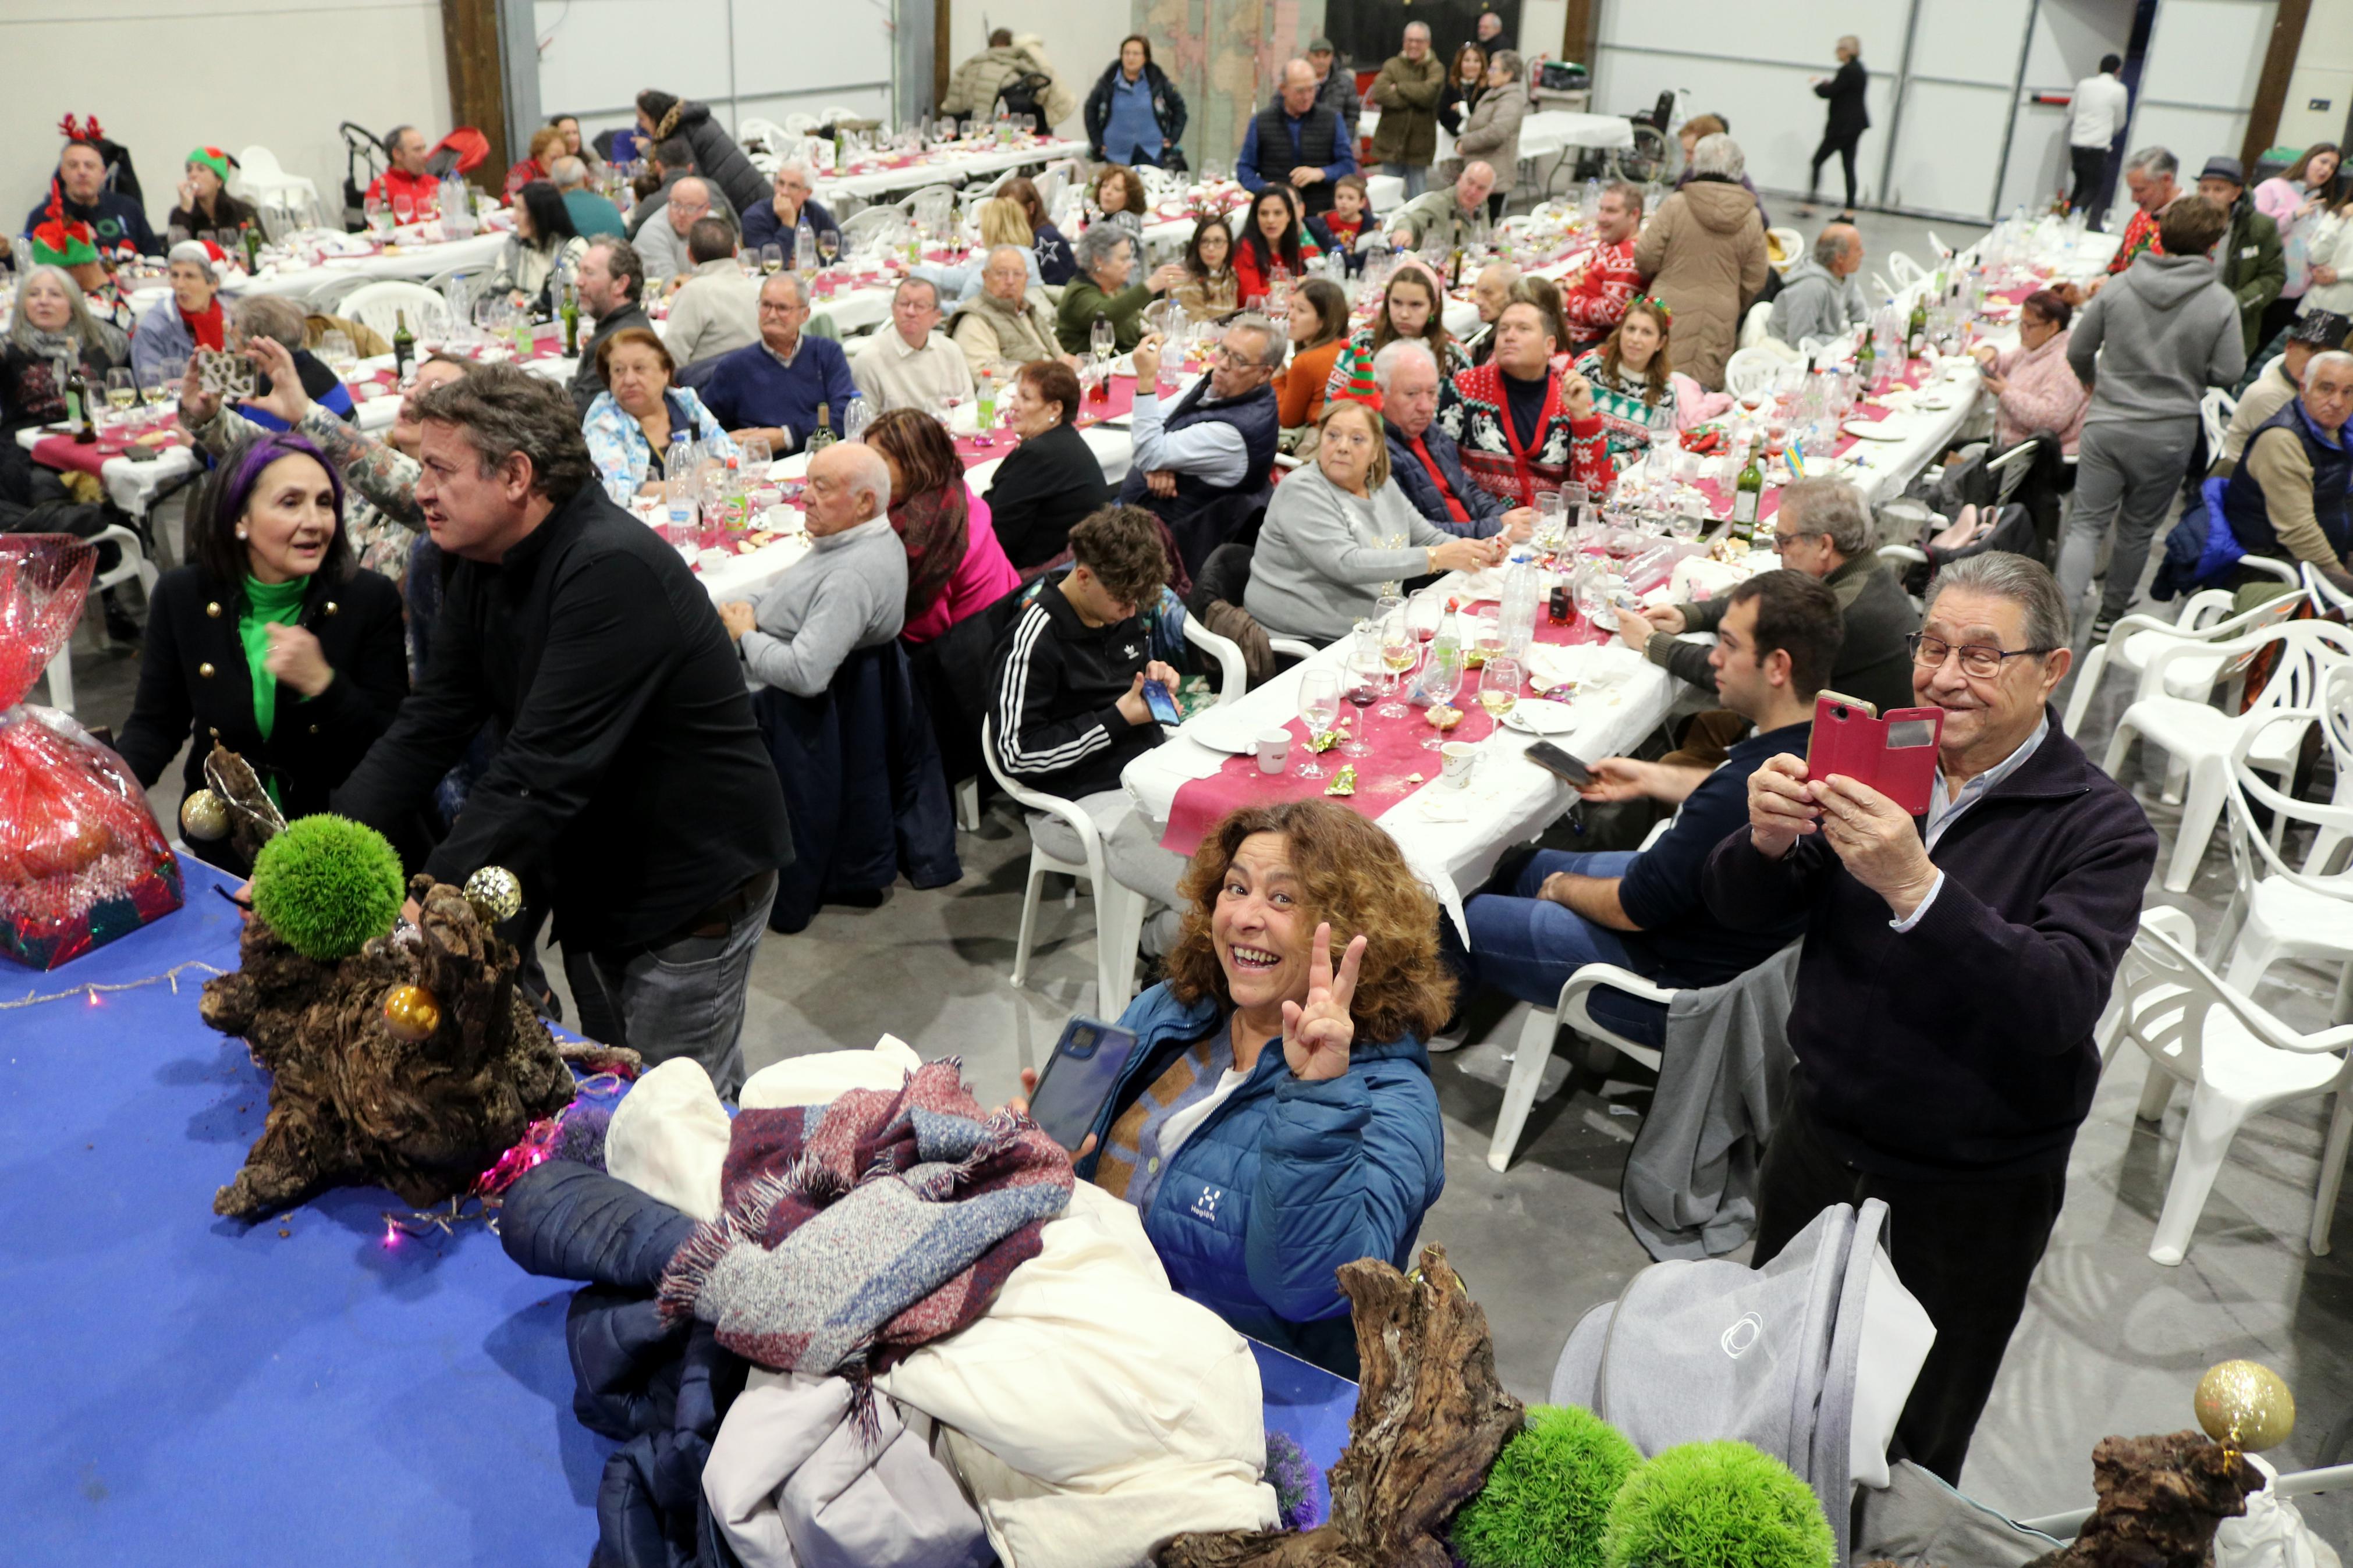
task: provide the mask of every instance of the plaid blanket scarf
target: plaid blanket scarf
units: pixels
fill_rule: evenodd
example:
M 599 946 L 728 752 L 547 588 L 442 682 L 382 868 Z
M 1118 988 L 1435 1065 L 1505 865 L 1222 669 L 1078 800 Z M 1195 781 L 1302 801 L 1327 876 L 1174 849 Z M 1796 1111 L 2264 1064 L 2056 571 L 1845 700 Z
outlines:
M 958 1058 L 923 1065 L 896 1091 L 850 1090 L 828 1105 L 741 1112 L 734 1121 L 723 1173 L 723 1212 L 681 1247 L 662 1279 L 659 1300 L 665 1319 L 712 1321 L 721 1344 L 767 1368 L 865 1379 L 913 1349 L 976 1321 L 1014 1268 L 1039 1253 L 1043 1223 L 1064 1213 L 1074 1181 L 1069 1156 L 1025 1118 L 984 1112 L 964 1086 Z

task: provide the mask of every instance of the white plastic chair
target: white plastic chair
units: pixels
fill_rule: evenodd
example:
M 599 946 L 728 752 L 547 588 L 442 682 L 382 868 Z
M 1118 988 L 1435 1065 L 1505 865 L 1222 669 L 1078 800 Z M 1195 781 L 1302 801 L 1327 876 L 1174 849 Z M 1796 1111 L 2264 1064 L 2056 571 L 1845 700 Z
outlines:
M 315 183 L 310 178 L 286 173 L 273 153 L 264 146 L 255 145 L 241 150 L 237 155 L 237 167 L 232 193 L 258 206 L 264 196 L 273 194 L 303 195 L 316 208 L 319 197 Z
M 151 602 L 160 573 L 144 552 L 141 539 L 130 530 L 120 525 L 110 525 L 89 538 L 92 545 L 117 544 L 121 553 L 116 568 L 93 577 L 90 586 L 90 596 L 136 577 Z M 75 698 L 71 669 L 71 633 L 47 668 L 47 705 L 69 714 L 75 712 Z
M 805 111 L 795 111 L 785 114 L 782 125 L 788 138 L 802 138 L 813 133 L 821 121 L 815 116 Z
M 1776 266 L 1776 270 L 1785 274 L 1792 267 L 1810 255 L 1810 248 L 1800 232 L 1790 227 L 1777 226 L 1767 229 L 1768 240 L 1778 248 L 1782 258 Z
M 737 142 L 748 150 L 757 150 L 781 155 L 788 145 L 797 141 L 797 135 L 774 121 L 761 117 L 747 117 L 739 121 L 737 128 Z
M 995 742 L 993 714 L 983 720 L 982 758 L 997 785 L 1022 807 L 1056 817 L 1071 829 L 1083 847 L 1083 859 L 1075 863 L 1054 857 L 1033 841 L 1010 982 L 1018 989 L 1025 984 L 1044 875 L 1052 872 L 1086 879 L 1094 899 L 1096 929 L 1097 1007 L 1100 1016 L 1117 1018 L 1132 994 L 1134 961 L 1141 937 L 1145 898 L 1121 885 L 1108 874 L 1101 835 L 1090 816 L 1074 802 L 1045 794 L 1017 782 L 1000 764 Z
M 1758 300 L 1749 308 L 1743 320 L 1737 341 L 1737 347 L 1742 350 L 1757 346 L 1767 341 L 1772 301 Z
M 838 229 L 845 247 L 859 244 L 871 236 L 902 226 L 906 221 L 905 216 L 894 205 L 869 207 L 839 221 Z
M 2200 408 L 2210 460 L 2220 456 L 2228 425 L 2235 413 L 2237 401 L 2226 389 L 2216 387 L 2208 390 L 2201 398 Z
M 1581 966 L 1564 985 L 1554 1009 L 1534 1008 L 1523 1028 L 1487 1156 L 1490 1170 L 1505 1172 L 1551 1058 L 1559 1028 L 1564 1025 L 1594 1043 L 1588 1061 L 1599 1067 L 1613 1050 L 1656 1071 L 1661 1062 L 1660 1049 L 1626 1039 L 1592 1017 L 1588 1005 L 1591 991 L 1605 986 L 1636 999 L 1667 1005 L 1676 994 L 1619 966 L 1597 963 Z
M 2184 605 L 2177 620 L 2169 623 L 2147 613 L 2135 613 L 2120 618 L 2105 640 L 2091 646 L 2077 673 L 2062 724 L 2065 732 L 2073 737 L 2111 662 L 2140 677 L 2140 697 L 2154 693 L 2145 671 L 2159 651 L 2183 644 L 2217 644 L 2248 635 L 2288 618 L 2295 605 L 2292 595 L 2231 615 L 2232 595 L 2225 589 L 2205 589 L 2194 594 Z M 2210 691 L 2220 679 L 2221 655 L 2179 665 L 2172 673 L 2172 694 L 2188 697 Z
M 398 314 L 405 312 L 412 335 L 447 332 L 452 325 L 448 303 L 442 294 L 419 283 L 402 280 L 385 280 L 364 285 L 340 301 L 337 313 L 365 324 L 389 341 L 396 330 Z
M 1761 345 L 1738 349 L 1725 364 L 1725 387 L 1735 398 L 1742 398 L 1769 389 L 1788 362 L 1785 357 Z
M 2353 658 L 2353 631 L 2328 623 L 2306 620 L 2274 625 L 2246 637 L 2218 644 L 2178 643 L 2157 653 L 2142 674 L 2144 695 L 2128 708 L 2119 721 L 2102 765 L 2114 777 L 2137 737 L 2167 752 L 2175 770 L 2187 768 L 2187 784 L 2175 846 L 2162 882 L 2169 892 L 2188 890 L 2229 793 L 2233 759 L 2243 759 L 2244 766 L 2285 779 L 2295 763 L 2306 725 L 2283 721 L 2284 712 L 2316 712 L 2328 669 Z M 2220 658 L 2221 680 L 2235 683 L 2266 647 L 2277 653 L 2264 687 L 2242 712 L 2230 712 L 2201 700 L 2171 695 L 2165 690 L 2168 666 L 2186 658 Z
M 2353 1039 L 2353 1024 L 2306 1035 L 2295 1031 L 2219 977 L 2190 951 L 2188 917 L 2180 910 L 2146 910 L 2127 963 L 2120 967 L 2114 1029 L 2148 1056 L 2149 1067 L 2137 1113 L 2145 1121 L 2159 1120 L 2177 1083 L 2192 1085 L 2191 1100 L 2149 1258 L 2163 1266 L 2179 1265 L 2231 1142 L 2247 1118 L 2295 1100 L 2334 1092 L 2336 1102 L 2321 1164 L 2307 1245 L 2316 1256 L 2329 1250 L 2330 1222 L 2353 1130 L 2353 1072 L 2342 1052 Z
M 2227 800 L 2236 892 L 2220 929 L 2228 934 L 2237 915 L 2235 936 L 2226 948 L 2218 941 L 2214 954 L 2230 953 L 2225 977 L 2233 987 L 2251 996 L 2270 967 L 2283 958 L 2297 957 L 2343 968 L 2353 960 L 2353 870 L 2328 868 L 2353 826 L 2353 808 L 2295 799 L 2275 789 L 2242 763 L 2234 767 L 2232 792 Z M 2283 827 L 2294 824 L 2314 828 L 2314 846 L 2300 869 L 2290 866 L 2280 846 Z M 2344 1023 L 2350 988 L 2341 979 L 2333 1021 Z M 2254 818 L 2258 805 L 2271 812 L 2274 828 L 2267 836 Z M 2281 721 L 2310 722 L 2316 713 L 2279 714 Z
M 2297 563 L 2301 583 L 2316 614 L 2324 617 L 2353 619 L 2353 599 L 2324 578 L 2309 562 Z
M 1242 650 L 1237 643 L 1208 629 L 1195 616 L 1187 614 L 1181 624 L 1186 640 L 1215 659 L 1219 668 L 1218 693 L 1213 706 L 1224 707 L 1239 700 L 1248 689 L 1247 665 Z
M 1899 289 L 1908 289 L 1930 276 L 1927 270 L 1903 251 L 1891 251 L 1887 258 L 1888 270 Z

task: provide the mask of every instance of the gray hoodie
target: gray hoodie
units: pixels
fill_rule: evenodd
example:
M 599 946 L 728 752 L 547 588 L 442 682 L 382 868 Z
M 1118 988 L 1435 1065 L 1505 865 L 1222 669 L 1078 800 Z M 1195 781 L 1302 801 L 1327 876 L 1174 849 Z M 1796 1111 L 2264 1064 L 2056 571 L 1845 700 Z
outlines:
M 1841 336 L 1866 317 L 1862 298 L 1852 277 L 1839 278 L 1810 257 L 1790 268 L 1770 312 L 1767 332 L 1774 338 L 1795 348 L 1807 337 L 1826 338 Z
M 2205 387 L 2235 385 L 2246 364 L 2236 300 L 2217 279 L 2213 264 L 2202 256 L 2171 257 L 2143 252 L 2124 273 L 2112 279 L 2075 320 L 2067 353 L 2070 367 L 2093 392 L 2084 425 L 2163 420 L 2195 421 Z

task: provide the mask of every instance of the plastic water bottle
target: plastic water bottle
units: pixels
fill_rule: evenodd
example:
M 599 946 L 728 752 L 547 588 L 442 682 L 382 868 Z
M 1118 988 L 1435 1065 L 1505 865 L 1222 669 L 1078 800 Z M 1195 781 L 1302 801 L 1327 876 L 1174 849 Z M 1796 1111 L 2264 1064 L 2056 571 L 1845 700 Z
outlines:
M 813 229 L 805 214 L 796 226 L 793 258 L 795 271 L 805 280 L 812 277 L 818 268 L 819 260 Z
M 1538 570 L 1528 546 L 1516 548 L 1505 574 L 1500 619 L 1507 650 L 1514 659 L 1524 659 L 1532 642 L 1541 593 Z

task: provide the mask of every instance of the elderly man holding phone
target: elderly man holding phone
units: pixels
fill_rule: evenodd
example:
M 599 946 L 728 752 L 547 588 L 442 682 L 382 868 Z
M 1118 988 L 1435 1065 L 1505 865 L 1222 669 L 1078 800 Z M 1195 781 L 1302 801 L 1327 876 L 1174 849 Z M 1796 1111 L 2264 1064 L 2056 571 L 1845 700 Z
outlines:
M 1791 1103 L 1767 1147 L 1759 1182 L 1756 1264 L 1773 1258 L 1825 1205 L 1880 1197 L 1890 1205 L 1893 1265 L 1935 1323 L 1937 1335 L 1895 1430 L 1907 1457 L 1955 1483 L 2063 1198 L 2067 1157 L 2100 1076 L 2093 1028 L 2135 930 L 2158 844 L 2138 805 L 2063 732 L 2048 700 L 2070 667 L 2067 611 L 2051 573 L 2025 556 L 1992 552 L 1948 564 L 1932 585 L 1922 630 L 1914 639 L 1915 702 L 1940 710 L 1937 769 L 1923 818 L 1848 775 L 1813 776 L 1795 754 L 1770 757 L 1748 777 L 1748 825 L 1716 846 L 1703 877 L 1707 905 L 1727 926 L 1758 930 L 1802 914 L 1806 928 L 1788 1030 L 1798 1062 Z

